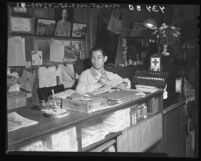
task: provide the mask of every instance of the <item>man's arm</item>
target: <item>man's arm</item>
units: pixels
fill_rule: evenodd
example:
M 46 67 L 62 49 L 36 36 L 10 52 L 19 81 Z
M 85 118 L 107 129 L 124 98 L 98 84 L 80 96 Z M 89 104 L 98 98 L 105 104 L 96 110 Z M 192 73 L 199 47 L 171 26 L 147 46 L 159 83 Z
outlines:
M 118 75 L 111 72 L 109 72 L 108 76 L 109 76 L 110 81 L 111 79 L 111 85 L 112 87 L 121 88 L 130 88 L 131 87 L 131 83 L 129 79 L 127 78 L 123 78 Z

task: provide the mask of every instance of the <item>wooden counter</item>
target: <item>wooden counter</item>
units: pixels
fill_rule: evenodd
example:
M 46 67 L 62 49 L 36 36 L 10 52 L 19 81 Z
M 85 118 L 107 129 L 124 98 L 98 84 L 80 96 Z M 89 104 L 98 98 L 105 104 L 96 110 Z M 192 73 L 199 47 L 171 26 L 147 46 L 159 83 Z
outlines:
M 95 121 L 97 118 L 101 117 L 106 114 L 117 111 L 121 109 L 124 109 L 134 105 L 149 101 L 151 98 L 156 97 L 160 98 L 160 101 L 162 101 L 162 91 L 157 91 L 156 93 L 150 94 L 143 98 L 143 97 L 137 99 L 133 101 L 130 101 L 118 106 L 91 113 L 90 114 L 77 112 L 71 112 L 71 115 L 66 117 L 60 118 L 44 117 L 39 110 L 35 110 L 31 108 L 26 108 L 26 107 L 14 110 L 16 112 L 24 117 L 40 122 L 38 124 L 23 128 L 14 131 L 8 132 L 8 151 L 13 151 L 17 150 L 22 147 L 38 140 L 42 140 L 50 136 L 50 135 L 58 132 L 72 127 L 76 127 L 76 130 L 77 136 L 76 136 L 78 144 L 78 151 L 83 151 L 82 147 L 81 146 L 81 140 L 80 127 L 83 122 L 91 120 Z M 109 138 L 109 140 L 114 139 L 112 138 L 116 137 L 122 133 L 117 133 L 119 134 L 114 134 L 113 137 L 109 136 L 106 140 Z M 149 122 L 150 117 L 149 117 L 142 121 L 148 120 Z M 93 146 L 92 145 L 91 148 L 87 148 L 92 150 Z M 162 106 L 162 103 L 159 104 Z M 98 146 L 96 143 L 96 147 Z

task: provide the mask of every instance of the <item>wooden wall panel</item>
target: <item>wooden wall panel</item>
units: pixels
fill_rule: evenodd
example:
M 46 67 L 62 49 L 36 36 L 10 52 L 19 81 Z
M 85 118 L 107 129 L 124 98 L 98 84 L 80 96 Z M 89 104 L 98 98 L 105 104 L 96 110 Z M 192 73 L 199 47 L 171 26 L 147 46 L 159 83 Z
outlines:
M 145 120 L 141 122 L 135 126 L 133 126 L 122 134 L 122 135 L 118 137 L 117 142 L 117 151 L 120 152 L 142 152 L 149 148 L 150 147 L 162 138 L 162 114 L 160 113 L 156 115 Z

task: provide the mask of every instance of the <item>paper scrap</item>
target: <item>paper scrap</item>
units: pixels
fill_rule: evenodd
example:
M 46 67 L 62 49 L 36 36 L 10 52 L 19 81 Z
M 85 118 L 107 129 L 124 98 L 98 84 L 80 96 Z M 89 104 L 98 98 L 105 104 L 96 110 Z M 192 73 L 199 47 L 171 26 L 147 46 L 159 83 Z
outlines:
M 8 131 L 12 131 L 20 128 L 30 126 L 38 123 L 38 122 L 33 120 L 22 117 L 22 116 L 15 112 L 10 112 L 12 113 L 8 113 L 8 118 L 7 116 L 8 124 Z

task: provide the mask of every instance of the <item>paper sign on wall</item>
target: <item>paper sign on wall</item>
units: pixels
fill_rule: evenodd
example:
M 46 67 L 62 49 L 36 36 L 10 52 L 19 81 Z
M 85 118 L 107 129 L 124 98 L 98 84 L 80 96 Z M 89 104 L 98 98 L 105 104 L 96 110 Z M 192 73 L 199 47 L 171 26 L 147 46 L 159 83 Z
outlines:
M 70 41 L 54 40 L 52 39 L 50 42 L 50 61 L 57 62 L 63 62 L 64 60 L 64 47 L 68 47 L 66 46 L 70 47 L 71 46 L 71 42 Z
M 30 92 L 32 91 L 34 82 L 35 81 L 36 73 L 35 71 L 33 74 L 25 70 L 23 70 L 23 73 L 21 78 L 20 79 L 20 88 L 24 89 Z
M 32 65 L 42 65 L 42 51 L 32 51 Z
M 39 84 L 39 88 L 48 87 L 56 86 L 57 84 L 57 77 L 56 79 L 57 75 L 56 68 L 57 67 L 53 66 L 48 68 L 44 67 L 39 67 L 38 72 Z
M 25 38 L 23 38 L 19 36 L 14 36 L 16 37 L 12 37 L 8 38 L 8 45 L 7 56 L 8 62 L 7 66 L 24 66 L 26 65 L 25 52 Z

